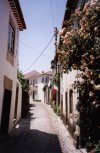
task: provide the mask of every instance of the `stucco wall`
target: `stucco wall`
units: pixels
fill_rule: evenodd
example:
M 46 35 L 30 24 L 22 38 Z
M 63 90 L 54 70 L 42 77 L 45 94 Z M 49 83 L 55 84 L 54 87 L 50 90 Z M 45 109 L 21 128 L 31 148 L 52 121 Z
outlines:
M 44 92 L 43 91 L 44 83 L 42 83 L 42 77 L 39 77 L 38 80 L 38 99 L 42 101 L 43 103 L 44 101 Z
M 46 78 L 47 76 L 50 77 L 49 75 L 43 75 L 45 74 L 38 76 L 33 78 L 32 80 L 32 78 L 30 79 L 29 80 L 30 83 L 33 82 L 34 78 L 35 79 L 37 79 L 37 82 L 35 86 L 37 86 L 37 91 L 34 96 L 34 99 L 37 100 L 42 100 L 40 101 L 44 102 L 44 93 L 43 88 L 46 84 L 45 80 L 43 83 L 42 81 L 42 77 Z M 32 96 L 32 87 L 31 90 L 31 95 L 29 96 Z M 32 84 L 29 86 L 34 86 Z M 49 79 L 49 83 L 50 85 L 50 81 Z M 48 93 L 47 92 L 47 94 L 48 94 Z
M 18 27 L 13 15 L 10 9 L 9 4 L 7 0 L 0 0 L 0 37 L 1 35 L 0 40 L 0 120 L 1 122 L 2 105 L 3 100 L 4 86 L 4 76 L 6 76 L 13 81 L 12 91 L 11 106 L 10 116 L 9 127 L 9 132 L 12 129 L 13 125 L 14 112 L 15 102 L 16 91 L 17 75 L 18 58 Z M 16 33 L 16 35 L 15 42 L 16 40 L 15 47 L 14 64 L 14 66 L 11 65 L 6 58 L 7 54 L 8 44 L 8 33 L 9 21 L 9 17 L 11 18 L 14 24 L 15 29 Z
M 67 105 L 67 112 L 69 115 L 69 92 L 71 88 L 73 91 L 73 113 L 77 112 L 76 111 L 77 96 L 77 94 L 76 90 L 73 89 L 72 85 L 74 82 L 76 78 L 75 77 L 77 73 L 78 72 L 74 70 L 70 72 L 68 73 L 70 74 L 63 74 L 61 84 L 61 93 L 63 96 L 63 115 L 66 116 L 66 103 Z M 66 100 L 65 93 L 67 92 L 67 103 Z
M 21 117 L 21 112 L 22 100 L 22 88 L 20 83 L 19 82 L 18 80 L 19 91 L 18 94 L 18 101 L 17 114 L 17 121 L 19 121 Z

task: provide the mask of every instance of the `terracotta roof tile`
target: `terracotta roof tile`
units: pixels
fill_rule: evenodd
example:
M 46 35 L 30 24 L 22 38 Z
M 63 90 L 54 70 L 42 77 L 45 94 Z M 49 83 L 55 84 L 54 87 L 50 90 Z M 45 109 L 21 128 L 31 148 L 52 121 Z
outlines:
M 49 71 L 40 73 L 35 70 L 34 70 L 30 72 L 29 72 L 25 74 L 24 73 L 24 78 L 27 79 L 28 79 L 41 76 L 44 75 L 48 75 L 52 76 L 52 71 Z
M 29 79 L 37 76 L 41 74 L 35 70 L 34 70 L 30 72 L 29 72 L 25 74 L 24 73 L 24 78 L 27 79 Z

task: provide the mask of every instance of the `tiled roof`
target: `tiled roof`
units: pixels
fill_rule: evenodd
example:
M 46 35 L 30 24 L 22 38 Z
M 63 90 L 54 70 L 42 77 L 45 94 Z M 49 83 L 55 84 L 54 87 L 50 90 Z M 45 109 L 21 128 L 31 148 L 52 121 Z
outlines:
M 47 75 L 51 76 L 52 75 L 52 71 L 48 71 L 46 72 L 39 73 L 41 74 L 37 76 L 40 76 Z
M 23 31 L 21 30 L 26 29 L 26 25 L 24 19 L 20 5 L 19 0 L 8 0 L 10 6 L 16 20 L 20 31 Z
M 52 71 L 47 71 L 49 72 L 45 72 L 45 74 L 52 75 Z
M 40 73 L 34 70 L 30 72 L 25 74 L 24 77 L 26 79 L 28 79 L 38 77 L 45 75 L 53 76 L 52 75 L 52 71 L 44 72 Z
M 33 78 L 39 75 L 40 75 L 40 73 L 34 70 L 30 72 L 29 72 L 25 74 L 24 73 L 24 78 L 27 79 Z

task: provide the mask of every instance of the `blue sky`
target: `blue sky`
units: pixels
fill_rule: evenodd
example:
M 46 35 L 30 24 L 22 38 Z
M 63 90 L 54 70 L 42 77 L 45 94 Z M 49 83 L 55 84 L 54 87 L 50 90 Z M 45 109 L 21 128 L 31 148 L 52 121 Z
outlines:
M 28 71 L 36 70 L 40 72 L 42 71 L 46 71 L 50 70 L 51 62 L 52 58 L 53 59 L 55 51 L 54 42 L 54 38 L 53 40 L 43 54 L 38 60 L 32 67 L 28 69 L 40 54 L 45 47 L 48 43 L 52 37 L 54 33 L 54 27 L 58 27 L 59 30 L 61 27 L 64 15 L 66 3 L 66 0 L 24 0 L 20 0 L 20 2 L 22 10 L 24 17 L 26 23 L 27 29 L 22 32 L 20 32 L 19 54 L 19 68 L 25 73 L 30 72 Z

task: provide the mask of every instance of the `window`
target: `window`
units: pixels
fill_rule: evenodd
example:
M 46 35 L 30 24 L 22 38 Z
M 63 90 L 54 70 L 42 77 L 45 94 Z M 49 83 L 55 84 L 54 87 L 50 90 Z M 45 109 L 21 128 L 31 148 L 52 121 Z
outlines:
M 37 79 L 34 79 L 33 81 L 33 85 L 34 87 L 36 83 L 37 85 Z
M 29 83 L 29 85 L 32 85 L 32 80 L 30 80 Z
M 35 80 L 33 80 L 33 87 L 35 84 Z
M 42 77 L 42 83 L 44 83 L 44 77 Z
M 12 55 L 14 55 L 14 51 L 15 41 L 15 31 L 11 23 L 9 25 L 8 38 L 8 52 Z
M 35 79 L 35 84 L 37 84 L 37 79 Z
M 45 83 L 48 83 L 49 81 L 49 77 L 46 77 L 45 79 Z

